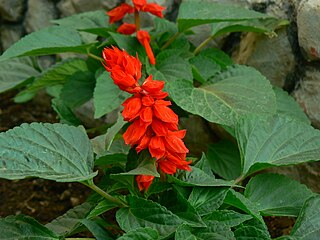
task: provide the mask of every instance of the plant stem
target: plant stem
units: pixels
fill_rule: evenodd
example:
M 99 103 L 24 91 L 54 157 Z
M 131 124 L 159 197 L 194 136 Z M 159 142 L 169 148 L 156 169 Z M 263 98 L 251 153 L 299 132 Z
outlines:
M 134 16 L 136 28 L 136 31 L 139 31 L 140 29 L 140 16 L 138 11 L 136 10 L 135 9 Z
M 93 54 L 89 52 L 88 53 L 87 52 L 88 56 L 99 61 L 104 61 L 104 59 Z
M 180 32 L 178 32 L 172 36 L 161 48 L 161 50 L 163 50 L 167 48 L 180 34 Z
M 195 55 L 199 53 L 202 49 L 203 48 L 211 41 L 212 41 L 213 37 L 211 36 L 209 37 L 202 42 L 194 51 L 193 54 Z
M 109 201 L 119 206 L 120 207 L 128 207 L 124 202 L 119 199 L 112 196 L 94 184 L 93 180 L 92 179 L 86 182 L 82 182 L 82 183 L 90 188 L 102 196 Z
M 243 174 L 242 176 L 241 174 L 234 182 L 234 184 L 237 184 L 241 182 L 244 178 Z

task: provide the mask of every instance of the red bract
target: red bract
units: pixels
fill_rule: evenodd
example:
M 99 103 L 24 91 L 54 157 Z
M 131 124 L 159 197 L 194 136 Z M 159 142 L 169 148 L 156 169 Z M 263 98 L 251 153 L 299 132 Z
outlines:
M 133 7 L 128 4 L 124 3 L 121 4 L 121 5 L 106 13 L 109 17 L 109 21 L 111 24 L 122 19 L 125 15 L 129 13 L 132 13 L 136 10 Z
M 178 116 L 169 108 L 171 102 L 162 99 L 167 96 L 167 92 L 163 92 L 164 81 L 153 80 L 151 75 L 139 86 L 138 79 L 141 75 L 141 64 L 139 60 L 116 48 L 108 49 L 103 49 L 103 56 L 105 60 L 105 68 L 111 73 L 114 83 L 124 90 L 135 94 L 123 103 L 124 109 L 122 113 L 124 120 L 132 122 L 123 135 L 124 141 L 138 152 L 147 149 L 155 160 L 155 165 L 163 172 L 169 174 L 174 174 L 178 169 L 185 170 L 191 170 L 189 165 L 192 161 L 186 161 L 186 155 L 189 151 L 183 141 L 186 131 L 184 130 L 178 130 Z M 152 176 L 139 175 L 136 179 L 140 190 L 147 190 L 151 183 L 154 177 Z
M 118 32 L 122 34 L 129 35 L 133 34 L 136 30 L 136 28 L 135 24 L 124 23 L 117 29 L 117 33 Z
M 148 32 L 143 30 L 139 30 L 138 32 L 137 30 L 137 38 L 138 40 L 145 49 L 150 62 L 150 64 L 155 65 L 155 58 L 152 50 L 150 44 L 150 36 Z

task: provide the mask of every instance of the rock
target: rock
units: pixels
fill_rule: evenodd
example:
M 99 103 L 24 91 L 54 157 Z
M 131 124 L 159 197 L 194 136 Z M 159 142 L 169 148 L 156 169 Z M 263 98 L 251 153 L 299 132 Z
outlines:
M 27 32 L 30 33 L 51 25 L 51 20 L 55 19 L 58 15 L 53 2 L 46 0 L 38 1 L 40 0 L 29 0 L 28 3 L 28 10 L 26 16 L 25 22 L 24 24 Z
M 78 13 L 84 12 L 97 10 L 102 9 L 103 2 L 105 2 L 105 0 L 89 0 L 91 1 L 83 0 L 62 0 L 57 4 L 57 8 L 58 8 L 61 14 L 61 17 L 65 17 Z M 110 1 L 113 2 L 114 2 L 114 0 Z
M 1 32 L 1 41 L 3 49 L 4 50 L 8 49 L 12 44 L 16 42 L 22 37 L 23 33 L 23 31 L 22 26 L 18 25 L 3 25 L 0 30 Z
M 286 77 L 289 73 L 293 72 L 295 67 L 295 58 L 291 48 L 290 42 L 289 42 L 286 30 L 283 29 L 277 32 L 277 37 L 270 38 L 270 37 L 264 35 L 260 35 L 253 33 L 249 33 L 241 40 L 240 44 L 239 51 L 233 56 L 236 63 L 242 64 L 246 64 L 250 66 L 254 67 L 258 70 L 270 80 L 272 84 L 279 87 L 283 87 L 285 83 Z
M 293 95 L 296 100 L 304 110 L 308 116 L 311 121 L 313 126 L 319 129 L 320 129 L 320 77 L 320 73 L 319 69 L 315 69 L 307 68 L 305 76 L 300 83 L 300 85 L 298 89 L 294 91 Z
M 12 22 L 16 22 L 19 21 L 23 14 L 24 6 L 24 0 L 0 0 L 0 15 L 4 20 Z
M 301 2 L 298 9 L 297 18 L 298 34 L 299 44 L 302 50 L 302 52 L 308 60 L 312 61 L 313 60 L 320 60 L 320 33 L 319 29 L 320 15 L 320 0 L 306 0 Z
M 110 10 L 114 8 L 118 5 L 119 5 L 119 1 L 117 0 L 101 0 L 101 2 L 102 6 L 108 10 Z

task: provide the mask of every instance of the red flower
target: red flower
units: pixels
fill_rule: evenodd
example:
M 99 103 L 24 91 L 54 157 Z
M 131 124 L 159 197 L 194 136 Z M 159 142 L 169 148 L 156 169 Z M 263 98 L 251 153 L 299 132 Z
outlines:
M 149 62 L 153 65 L 155 65 L 156 61 L 150 45 L 150 36 L 148 32 L 143 30 L 139 30 L 138 32 L 137 30 L 137 38 L 138 40 L 145 49 L 148 57 L 149 58 Z
M 163 18 L 163 14 L 162 11 L 165 10 L 165 7 L 163 7 L 155 3 L 151 3 L 144 5 L 142 9 L 142 11 L 151 13 L 152 14 L 161 18 Z
M 133 123 L 127 129 L 123 136 L 125 143 L 136 149 L 138 153 L 143 150 L 147 149 L 155 160 L 155 165 L 163 172 L 169 174 L 174 174 L 178 169 L 191 171 L 190 166 L 191 161 L 186 161 L 186 155 L 189 151 L 182 140 L 186 134 L 186 130 L 178 130 L 178 117 L 169 107 L 172 102 L 163 100 L 168 95 L 163 90 L 165 81 L 153 80 L 151 75 L 145 79 L 141 86 L 138 81 L 141 76 L 141 64 L 139 60 L 116 48 L 104 49 L 103 54 L 105 60 L 104 67 L 110 72 L 114 82 L 119 88 L 135 94 L 122 104 L 124 108 L 122 114 L 125 120 Z M 140 190 L 147 190 L 154 178 L 153 176 L 138 175 L 136 179 Z
M 135 9 L 131 6 L 129 4 L 123 3 L 121 5 L 106 13 L 109 17 L 109 21 L 111 24 L 122 19 L 127 13 L 133 13 Z
M 123 23 L 117 30 L 117 32 L 122 34 L 129 35 L 133 34 L 136 30 L 136 28 L 135 24 Z
M 152 182 L 154 178 L 154 176 L 144 175 L 138 175 L 136 178 L 136 179 L 138 186 L 139 190 L 141 191 L 145 189 L 145 191 L 147 191 Z

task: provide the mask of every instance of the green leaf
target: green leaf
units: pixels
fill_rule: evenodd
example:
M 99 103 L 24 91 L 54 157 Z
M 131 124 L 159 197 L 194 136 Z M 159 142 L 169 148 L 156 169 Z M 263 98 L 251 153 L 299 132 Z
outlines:
M 138 166 L 138 167 L 127 172 L 117 174 L 120 175 L 147 175 L 151 176 L 160 177 L 160 175 L 157 170 L 155 163 L 155 160 L 152 158 L 148 157 L 143 160 L 142 161 Z
M 208 147 L 207 158 L 213 171 L 220 176 L 227 180 L 233 180 L 240 176 L 241 172 L 241 161 L 239 151 L 236 145 L 231 142 L 227 140 L 223 140 L 219 142 L 214 144 L 210 144 Z
M 196 210 L 201 216 L 209 214 L 211 212 L 216 210 L 222 205 L 228 191 L 228 188 L 224 188 L 218 187 L 214 188 L 204 187 L 194 187 L 190 195 L 188 200 L 190 203 Z M 210 220 L 214 220 L 216 219 L 212 219 Z
M 23 124 L 19 127 L 16 127 L 6 132 L 0 133 L 0 177 L 12 180 L 17 179 L 22 179 L 28 177 L 38 177 L 61 182 L 84 181 L 92 178 L 97 174 L 92 172 L 93 166 L 93 153 L 91 144 L 85 133 L 80 129 L 75 127 L 62 124 L 34 123 L 29 124 Z
M 305 186 L 285 176 L 271 173 L 265 174 L 260 174 L 250 179 L 249 183 L 247 184 L 246 189 L 244 194 L 246 198 L 253 202 L 257 203 L 258 209 L 262 215 L 279 216 L 297 216 L 299 213 L 306 199 L 308 199 L 315 194 Z
M 91 72 L 87 71 L 88 72 L 77 72 L 72 75 L 67 81 L 62 89 L 60 96 L 60 97 L 64 102 L 65 104 L 71 108 L 74 108 L 80 106 L 91 99 L 93 95 L 93 91 L 95 86 L 95 80 L 94 76 Z
M 31 58 L 26 57 L 24 58 L 14 59 L 2 62 L 0 62 L 0 92 L 3 92 L 14 87 L 15 87 L 31 77 L 34 77 L 40 74 L 39 73 L 35 68 L 35 64 Z
M 215 48 L 207 48 L 200 52 L 199 56 L 202 56 L 207 57 L 211 59 L 216 63 L 223 69 L 225 69 L 229 66 L 233 65 L 233 61 L 226 53 L 219 49 Z
M 159 204 L 149 200 L 132 196 L 127 197 L 130 208 L 122 208 L 117 211 L 116 216 L 117 221 L 120 226 L 123 230 L 127 232 L 141 227 L 149 227 L 154 229 L 158 231 L 159 235 L 163 237 L 171 235 L 175 231 L 177 227 L 183 223 L 183 222 L 180 218 L 164 207 Z
M 128 94 L 122 91 L 115 85 L 108 72 L 105 72 L 99 76 L 96 81 L 96 87 L 95 87 L 93 96 L 94 104 L 95 109 L 94 118 L 99 118 L 104 115 L 120 107 L 122 102 L 128 97 Z
M 91 219 L 95 217 L 100 215 L 101 214 L 110 210 L 117 207 L 118 205 L 107 200 L 102 200 L 94 207 L 86 217 L 87 219 Z
M 288 93 L 280 88 L 276 87 L 274 87 L 274 91 L 276 95 L 277 105 L 277 113 L 292 117 L 293 118 L 305 123 L 310 124 L 310 121 L 299 105 L 294 99 L 294 98 L 289 95 L 288 94 Z
M 192 229 L 188 226 L 183 224 L 184 225 L 179 226 L 176 231 L 175 234 L 175 238 L 173 239 L 178 240 L 197 240 L 197 237 L 192 233 Z
M 269 81 L 256 70 L 249 67 L 237 65 L 218 75 L 213 80 L 215 83 L 204 85 L 195 89 L 190 81 L 182 80 L 177 80 L 169 83 L 169 91 L 175 103 L 184 110 L 191 113 L 199 115 L 209 121 L 229 126 L 233 126 L 238 121 L 239 117 L 251 114 L 256 114 L 275 113 L 276 110 L 275 95 L 272 89 Z
M 119 238 L 116 240 L 133 240 L 131 239 L 138 240 L 155 240 L 159 239 L 159 235 L 157 231 L 149 227 L 140 227 L 142 228 L 137 228 L 133 230 L 129 231 Z
M 35 92 L 45 87 L 53 86 L 61 84 L 64 84 L 70 76 L 77 72 L 82 72 L 88 71 L 88 68 L 86 63 L 83 59 L 75 58 L 74 59 L 70 59 L 57 63 L 49 68 L 42 72 L 40 76 L 36 77 L 33 83 L 24 91 L 22 92 Z
M 176 215 L 181 219 L 188 225 L 194 227 L 204 227 L 206 226 L 204 222 L 202 220 L 199 214 L 193 206 L 176 190 L 175 191 L 171 190 L 172 191 L 166 191 L 165 193 L 161 194 L 159 203 L 163 206 L 164 206 L 170 211 Z
M 240 120 L 236 127 L 236 134 L 243 164 L 243 174 L 248 175 L 259 170 L 272 166 L 277 166 L 301 163 L 311 161 L 316 161 L 320 160 L 320 131 L 313 128 L 307 124 L 296 121 L 289 117 L 279 116 L 265 118 L 257 117 L 252 117 Z
M 208 79 L 212 77 L 220 71 L 221 69 L 220 65 L 218 65 L 215 61 L 208 57 L 202 55 L 198 55 L 190 60 L 190 64 L 191 63 L 193 68 L 192 69 L 193 75 L 195 79 L 202 83 L 206 82 Z
M 237 226 L 247 220 L 252 219 L 252 216 L 246 214 L 242 214 L 234 211 L 232 210 L 217 210 L 213 212 L 212 212 L 204 217 L 204 220 L 215 220 L 220 222 L 230 227 L 234 227 Z
M 211 167 L 207 158 L 205 154 L 203 152 L 201 158 L 194 166 L 197 168 L 198 168 L 204 172 L 208 175 L 214 178 L 215 178 L 215 177 L 211 169 Z
M 81 220 L 85 218 L 91 210 L 93 208 L 93 204 L 88 202 L 86 202 L 73 208 L 69 210 L 64 214 L 55 219 L 47 224 L 46 223 L 46 227 L 55 233 L 60 236 L 67 236 L 72 235 L 75 231 L 77 229 L 81 226 Z
M 273 17 L 257 12 L 243 8 L 232 5 L 214 3 L 210 2 L 205 2 L 198 0 L 192 0 L 188 1 L 185 1 L 181 3 L 177 20 L 180 33 L 194 26 L 210 23 L 218 22 L 233 21 L 247 20 L 256 19 L 262 19 L 260 20 L 269 19 L 274 19 Z
M 162 73 L 166 79 L 162 79 L 170 82 L 170 81 L 174 82 L 178 79 L 183 79 L 188 80 L 188 83 L 192 83 L 193 76 L 192 73 L 192 68 L 189 62 L 185 59 L 179 56 L 173 55 L 169 55 L 169 56 L 161 61 L 156 63 L 156 69 Z
M 68 27 L 96 34 L 100 36 L 106 37 L 109 35 L 105 33 L 107 32 L 108 28 L 110 28 L 109 22 L 109 18 L 105 11 L 100 10 L 96 11 L 91 11 L 73 15 L 65 18 L 52 20 L 52 22 L 57 24 L 61 26 Z
M 100 240 L 113 239 L 109 233 L 102 227 L 99 224 L 92 220 L 84 219 L 80 221 L 82 222 L 81 223 L 86 226 L 88 230 L 92 233 L 96 240 Z
M 56 98 L 52 99 L 52 106 L 54 110 L 58 115 L 60 119 L 60 123 L 76 126 L 77 126 L 81 125 L 81 121 L 80 121 L 69 107 L 59 98 Z
M 320 231 L 320 196 L 316 194 L 316 196 L 309 198 L 305 203 L 295 224 L 292 230 L 291 231 L 291 236 L 296 237 L 300 239 L 307 240 L 315 240 L 319 239 Z
M 21 215 L 17 215 L 15 216 L 9 216 L 5 218 L 0 218 L 1 239 L 6 240 L 26 240 L 24 239 L 33 240 L 52 240 L 57 239 L 55 240 L 61 239 L 51 231 L 42 225 L 32 218 L 27 216 Z
M 22 56 L 26 56 L 47 55 L 65 52 L 69 52 L 86 53 L 86 49 L 91 45 L 84 45 L 82 42 L 81 37 L 77 31 L 71 28 L 55 26 L 52 26 L 47 28 L 34 32 L 24 37 L 14 44 L 8 49 L 0 56 L 0 61 L 6 60 L 10 58 Z
M 181 186 L 194 186 L 207 187 L 228 186 L 234 186 L 234 183 L 219 179 L 216 179 L 212 176 L 210 176 L 201 170 L 195 167 L 191 166 L 191 171 L 179 171 L 179 172 L 176 177 L 170 175 L 166 176 L 168 177 L 168 181 L 171 182 L 175 183 Z
M 255 219 L 252 219 L 239 226 L 234 233 L 235 236 L 237 240 L 245 240 L 249 239 L 256 240 L 270 240 L 271 238 L 267 228 L 266 228 L 265 224 Z

